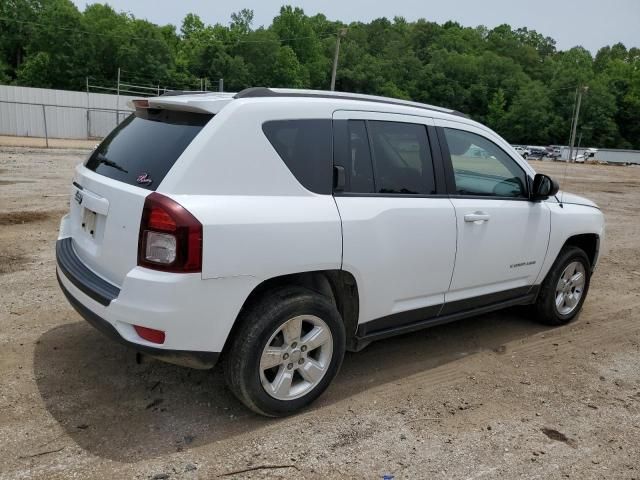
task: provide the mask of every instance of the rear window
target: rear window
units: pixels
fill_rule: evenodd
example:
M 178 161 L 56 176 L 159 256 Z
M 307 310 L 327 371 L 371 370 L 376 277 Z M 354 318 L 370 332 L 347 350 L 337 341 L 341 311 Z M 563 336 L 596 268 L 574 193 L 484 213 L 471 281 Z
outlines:
M 332 132 L 331 119 L 301 119 L 299 120 L 287 120 L 269 121 L 263 124 L 263 130 L 267 138 L 292 173 L 303 186 L 314 193 L 325 194 L 330 194 L 332 190 Z
M 140 109 L 131 115 L 114 129 L 93 152 L 85 166 L 89 169 L 107 177 L 129 184 L 152 190 L 156 189 L 178 158 L 213 115 L 157 109 Z

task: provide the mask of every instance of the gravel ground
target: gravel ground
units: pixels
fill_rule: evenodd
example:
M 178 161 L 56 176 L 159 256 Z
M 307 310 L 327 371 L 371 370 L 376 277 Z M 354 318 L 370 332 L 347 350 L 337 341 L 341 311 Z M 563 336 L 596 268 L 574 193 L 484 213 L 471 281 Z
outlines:
M 565 165 L 534 161 L 537 170 L 556 176 L 567 190 L 588 196 L 601 206 L 607 218 L 607 242 L 582 315 L 569 326 L 552 329 L 533 324 L 516 308 L 376 343 L 358 354 L 348 354 L 337 380 L 312 408 L 296 416 L 278 420 L 263 419 L 245 410 L 224 387 L 220 370 L 194 371 L 146 359 L 139 365 L 133 353 L 92 329 L 68 306 L 55 281 L 54 245 L 59 219 L 66 211 L 73 166 L 87 154 L 86 150 L 52 150 L 0 146 L 0 478 L 156 478 L 380 478 L 384 473 L 400 478 L 640 478 L 640 210 L 640 168 L 571 164 L 565 177 Z

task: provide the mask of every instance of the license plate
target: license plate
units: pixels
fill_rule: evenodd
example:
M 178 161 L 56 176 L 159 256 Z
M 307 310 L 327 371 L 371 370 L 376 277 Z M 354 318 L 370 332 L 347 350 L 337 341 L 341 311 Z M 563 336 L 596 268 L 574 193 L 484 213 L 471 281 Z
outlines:
M 89 234 L 89 235 L 94 236 L 95 232 L 97 214 L 94 212 L 84 207 L 82 218 L 82 226 L 83 230 Z

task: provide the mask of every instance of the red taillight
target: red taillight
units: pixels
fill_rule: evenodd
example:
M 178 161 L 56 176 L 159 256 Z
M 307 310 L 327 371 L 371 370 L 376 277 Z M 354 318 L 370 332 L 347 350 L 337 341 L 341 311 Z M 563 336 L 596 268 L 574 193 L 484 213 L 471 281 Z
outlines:
M 137 334 L 143 339 L 153 343 L 159 344 L 163 344 L 165 340 L 165 332 L 158 330 L 140 326 L 134 324 L 134 328 Z
M 149 217 L 148 228 L 155 230 L 172 232 L 176 230 L 177 225 L 173 219 L 166 211 L 161 208 L 157 207 L 152 207 Z
M 201 272 L 202 266 L 202 225 L 192 214 L 175 201 L 154 191 L 146 197 L 140 226 L 138 252 L 138 265 L 157 270 L 179 273 L 186 273 Z

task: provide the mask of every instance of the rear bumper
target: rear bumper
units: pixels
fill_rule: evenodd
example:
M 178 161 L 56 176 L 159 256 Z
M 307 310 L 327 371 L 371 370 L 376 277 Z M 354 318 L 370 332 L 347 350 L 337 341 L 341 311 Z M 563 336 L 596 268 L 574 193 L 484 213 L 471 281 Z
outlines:
M 212 332 L 205 330 L 213 322 L 190 322 L 176 313 L 181 310 L 181 302 L 174 302 L 172 306 L 175 310 L 153 309 L 154 295 L 167 297 L 167 292 L 162 287 L 162 283 L 154 289 L 154 282 L 144 282 L 148 291 L 146 296 L 139 295 L 135 287 L 129 288 L 134 297 L 142 299 L 132 306 L 127 289 L 121 290 L 98 276 L 82 263 L 73 250 L 71 238 L 59 239 L 56 245 L 57 270 L 56 274 L 60 287 L 70 303 L 87 322 L 109 337 L 140 352 L 167 362 L 199 369 L 208 369 L 214 366 L 219 356 L 219 352 L 182 349 L 180 347 L 190 345 Z M 132 321 L 140 325 L 163 330 L 167 333 L 168 344 L 158 347 L 138 337 L 133 328 Z M 182 284 L 185 295 L 181 295 L 176 290 L 176 284 L 167 287 L 173 289 L 174 299 L 193 293 L 189 283 Z
M 69 302 L 80 315 L 90 324 L 95 328 L 110 338 L 139 352 L 164 361 L 175 364 L 197 369 L 207 369 L 211 368 L 216 364 L 220 354 L 217 352 L 205 352 L 163 349 L 143 345 L 128 341 L 121 336 L 115 328 L 106 320 L 102 318 L 78 301 L 65 287 L 60 279 L 60 275 L 57 271 L 57 277 L 59 285 Z
M 120 293 L 120 289 L 98 276 L 89 269 L 82 263 L 73 250 L 72 241 L 71 236 L 63 239 L 58 240 L 56 244 L 56 256 L 58 267 L 63 273 L 77 288 L 97 302 L 104 306 L 108 306 L 112 300 L 116 299 Z

